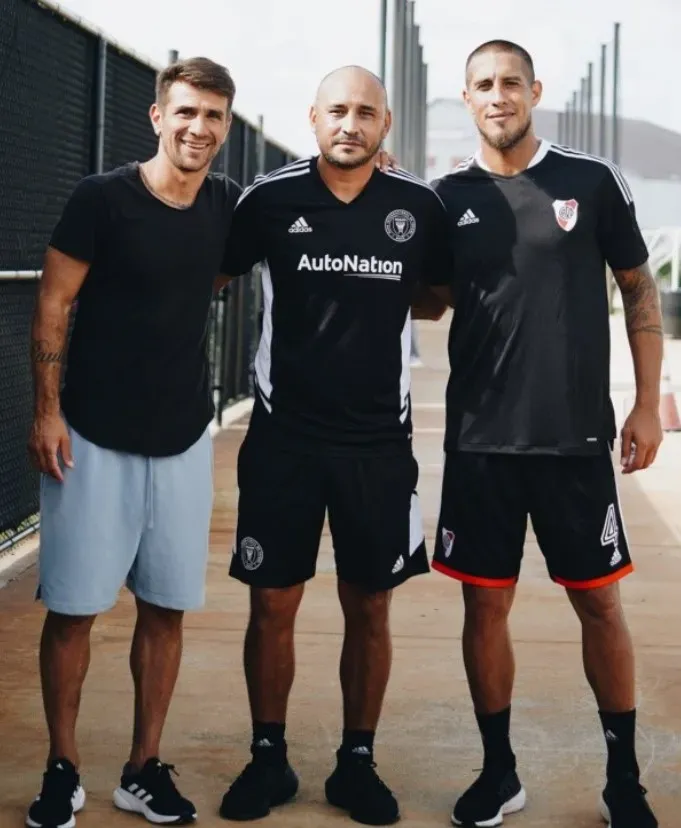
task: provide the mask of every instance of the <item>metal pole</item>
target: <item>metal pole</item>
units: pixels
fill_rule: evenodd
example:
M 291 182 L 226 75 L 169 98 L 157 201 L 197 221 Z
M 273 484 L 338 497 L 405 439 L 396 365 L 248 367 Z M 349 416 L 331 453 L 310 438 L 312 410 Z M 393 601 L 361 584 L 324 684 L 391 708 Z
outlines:
M 380 15 L 380 32 L 379 55 L 379 77 L 385 84 L 386 78 L 386 58 L 387 24 L 387 0 L 381 0 Z
M 619 157 L 620 153 L 619 142 L 619 124 L 618 101 L 619 88 L 620 38 L 620 23 L 615 23 L 613 58 L 613 88 L 612 121 L 612 160 L 615 164 L 619 164 Z
M 557 143 L 562 145 L 564 142 L 563 136 L 564 126 L 564 113 L 559 111 L 557 114 Z
M 420 28 L 417 24 L 412 27 L 411 52 L 411 69 L 409 85 L 410 95 L 410 120 L 408 126 L 411 149 L 411 170 L 414 174 L 418 174 L 419 160 L 419 148 L 418 137 L 420 117 L 419 109 L 420 89 L 419 64 L 419 45 Z
M 577 150 L 584 150 L 584 78 L 579 78 L 579 89 L 578 98 L 579 114 L 577 130 Z
M 571 146 L 574 148 L 578 148 L 578 96 L 575 90 L 572 97 L 572 137 Z
M 261 175 L 265 173 L 265 164 L 266 158 L 265 149 L 264 119 L 263 115 L 258 115 L 258 134 L 257 157 L 257 174 Z
M 606 155 L 606 117 L 605 113 L 606 109 L 606 74 L 607 48 L 606 44 L 601 44 L 601 51 L 600 88 L 600 104 L 599 127 L 599 155 L 604 158 Z
M 586 78 L 586 152 L 593 152 L 593 125 L 591 121 L 591 114 L 593 97 L 594 67 L 593 63 L 589 62 L 589 69 Z
M 421 99 L 423 103 L 423 179 L 428 175 L 428 64 L 424 61 L 421 73 Z
M 403 60 L 404 47 L 406 11 L 405 0 L 394 0 L 393 31 L 393 52 L 392 63 L 393 85 L 393 96 L 392 105 L 393 123 L 389 138 L 389 145 L 399 164 L 404 164 L 403 146 L 401 142 L 401 123 L 403 115 L 404 58 Z
M 425 178 L 428 173 L 428 65 L 424 60 L 421 63 L 421 178 Z
M 413 62 L 414 14 L 414 0 L 408 0 L 407 5 L 405 37 L 404 60 L 403 96 L 404 106 L 402 117 L 401 131 L 404 160 L 404 165 L 409 171 L 413 171 L 413 147 L 410 140 L 410 125 L 413 117 L 412 102 Z
M 177 50 L 169 50 L 168 57 L 168 61 L 169 65 L 178 62 L 179 58 L 179 54 Z
M 104 172 L 104 140 L 106 105 L 107 48 L 107 43 L 104 38 L 100 38 L 98 44 L 96 108 L 95 141 L 94 165 L 95 173 L 100 174 Z
M 571 105 L 569 99 L 565 105 L 564 115 L 565 127 L 563 141 L 564 144 L 569 146 L 571 143 Z

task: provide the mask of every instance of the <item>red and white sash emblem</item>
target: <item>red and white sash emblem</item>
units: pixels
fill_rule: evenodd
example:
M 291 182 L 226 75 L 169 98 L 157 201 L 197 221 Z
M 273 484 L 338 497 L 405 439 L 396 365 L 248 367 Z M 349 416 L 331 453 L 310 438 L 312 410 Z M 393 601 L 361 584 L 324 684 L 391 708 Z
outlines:
M 577 222 L 578 214 L 578 203 L 574 198 L 566 201 L 562 200 L 554 200 L 553 207 L 557 222 L 560 227 L 567 232 L 572 230 Z

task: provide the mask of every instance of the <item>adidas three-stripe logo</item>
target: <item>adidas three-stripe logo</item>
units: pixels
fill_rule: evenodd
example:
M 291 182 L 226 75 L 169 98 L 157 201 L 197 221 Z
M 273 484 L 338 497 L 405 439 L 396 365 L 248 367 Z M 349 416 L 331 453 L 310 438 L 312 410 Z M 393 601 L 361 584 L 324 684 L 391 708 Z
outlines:
M 314 231 L 312 229 L 303 217 L 299 217 L 289 228 L 288 233 L 310 233 Z
M 147 804 L 153 799 L 153 795 L 149 793 L 143 788 L 139 787 L 135 782 L 128 787 L 128 792 L 132 794 L 146 804 Z
M 467 209 L 463 215 L 460 218 L 457 224 L 459 227 L 476 223 L 479 223 L 479 218 L 475 215 L 471 209 Z

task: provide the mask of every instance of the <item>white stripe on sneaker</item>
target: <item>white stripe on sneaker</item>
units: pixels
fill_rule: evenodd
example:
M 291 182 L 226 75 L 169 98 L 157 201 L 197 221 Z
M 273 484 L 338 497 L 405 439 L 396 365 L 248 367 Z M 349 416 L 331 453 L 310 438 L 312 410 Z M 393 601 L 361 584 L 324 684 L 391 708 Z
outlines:
M 176 814 L 172 815 L 164 815 L 155 813 L 148 803 L 153 798 L 151 794 L 142 802 L 138 797 L 122 787 L 119 787 L 114 791 L 113 798 L 114 805 L 121 810 L 142 815 L 151 823 L 160 825 L 177 823 L 180 815 Z M 192 815 L 196 819 L 196 812 Z

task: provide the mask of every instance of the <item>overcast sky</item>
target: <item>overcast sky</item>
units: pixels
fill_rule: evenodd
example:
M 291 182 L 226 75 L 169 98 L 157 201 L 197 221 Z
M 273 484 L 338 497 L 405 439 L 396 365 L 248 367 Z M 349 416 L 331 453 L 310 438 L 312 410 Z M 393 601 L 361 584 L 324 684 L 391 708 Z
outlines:
M 60 0 L 61 5 L 93 23 L 118 41 L 158 63 L 165 63 L 169 49 L 177 49 L 182 56 L 203 54 L 229 66 L 237 85 L 236 111 L 254 121 L 262 112 L 268 134 L 300 154 L 315 150 L 307 119 L 308 109 L 318 82 L 328 70 L 353 62 L 378 72 L 380 0 L 139 0 Z M 498 37 L 516 40 L 531 52 L 544 87 L 544 106 L 562 108 L 592 60 L 598 77 L 601 43 L 611 43 L 615 19 L 621 23 L 621 110 L 626 116 L 642 118 L 681 132 L 681 95 L 678 84 L 678 56 L 681 45 L 681 0 L 567 0 L 558 3 L 545 0 L 488 0 L 484 2 L 448 0 L 416 0 L 415 8 L 429 73 L 429 98 L 461 96 L 463 66 L 467 54 L 482 41 Z

